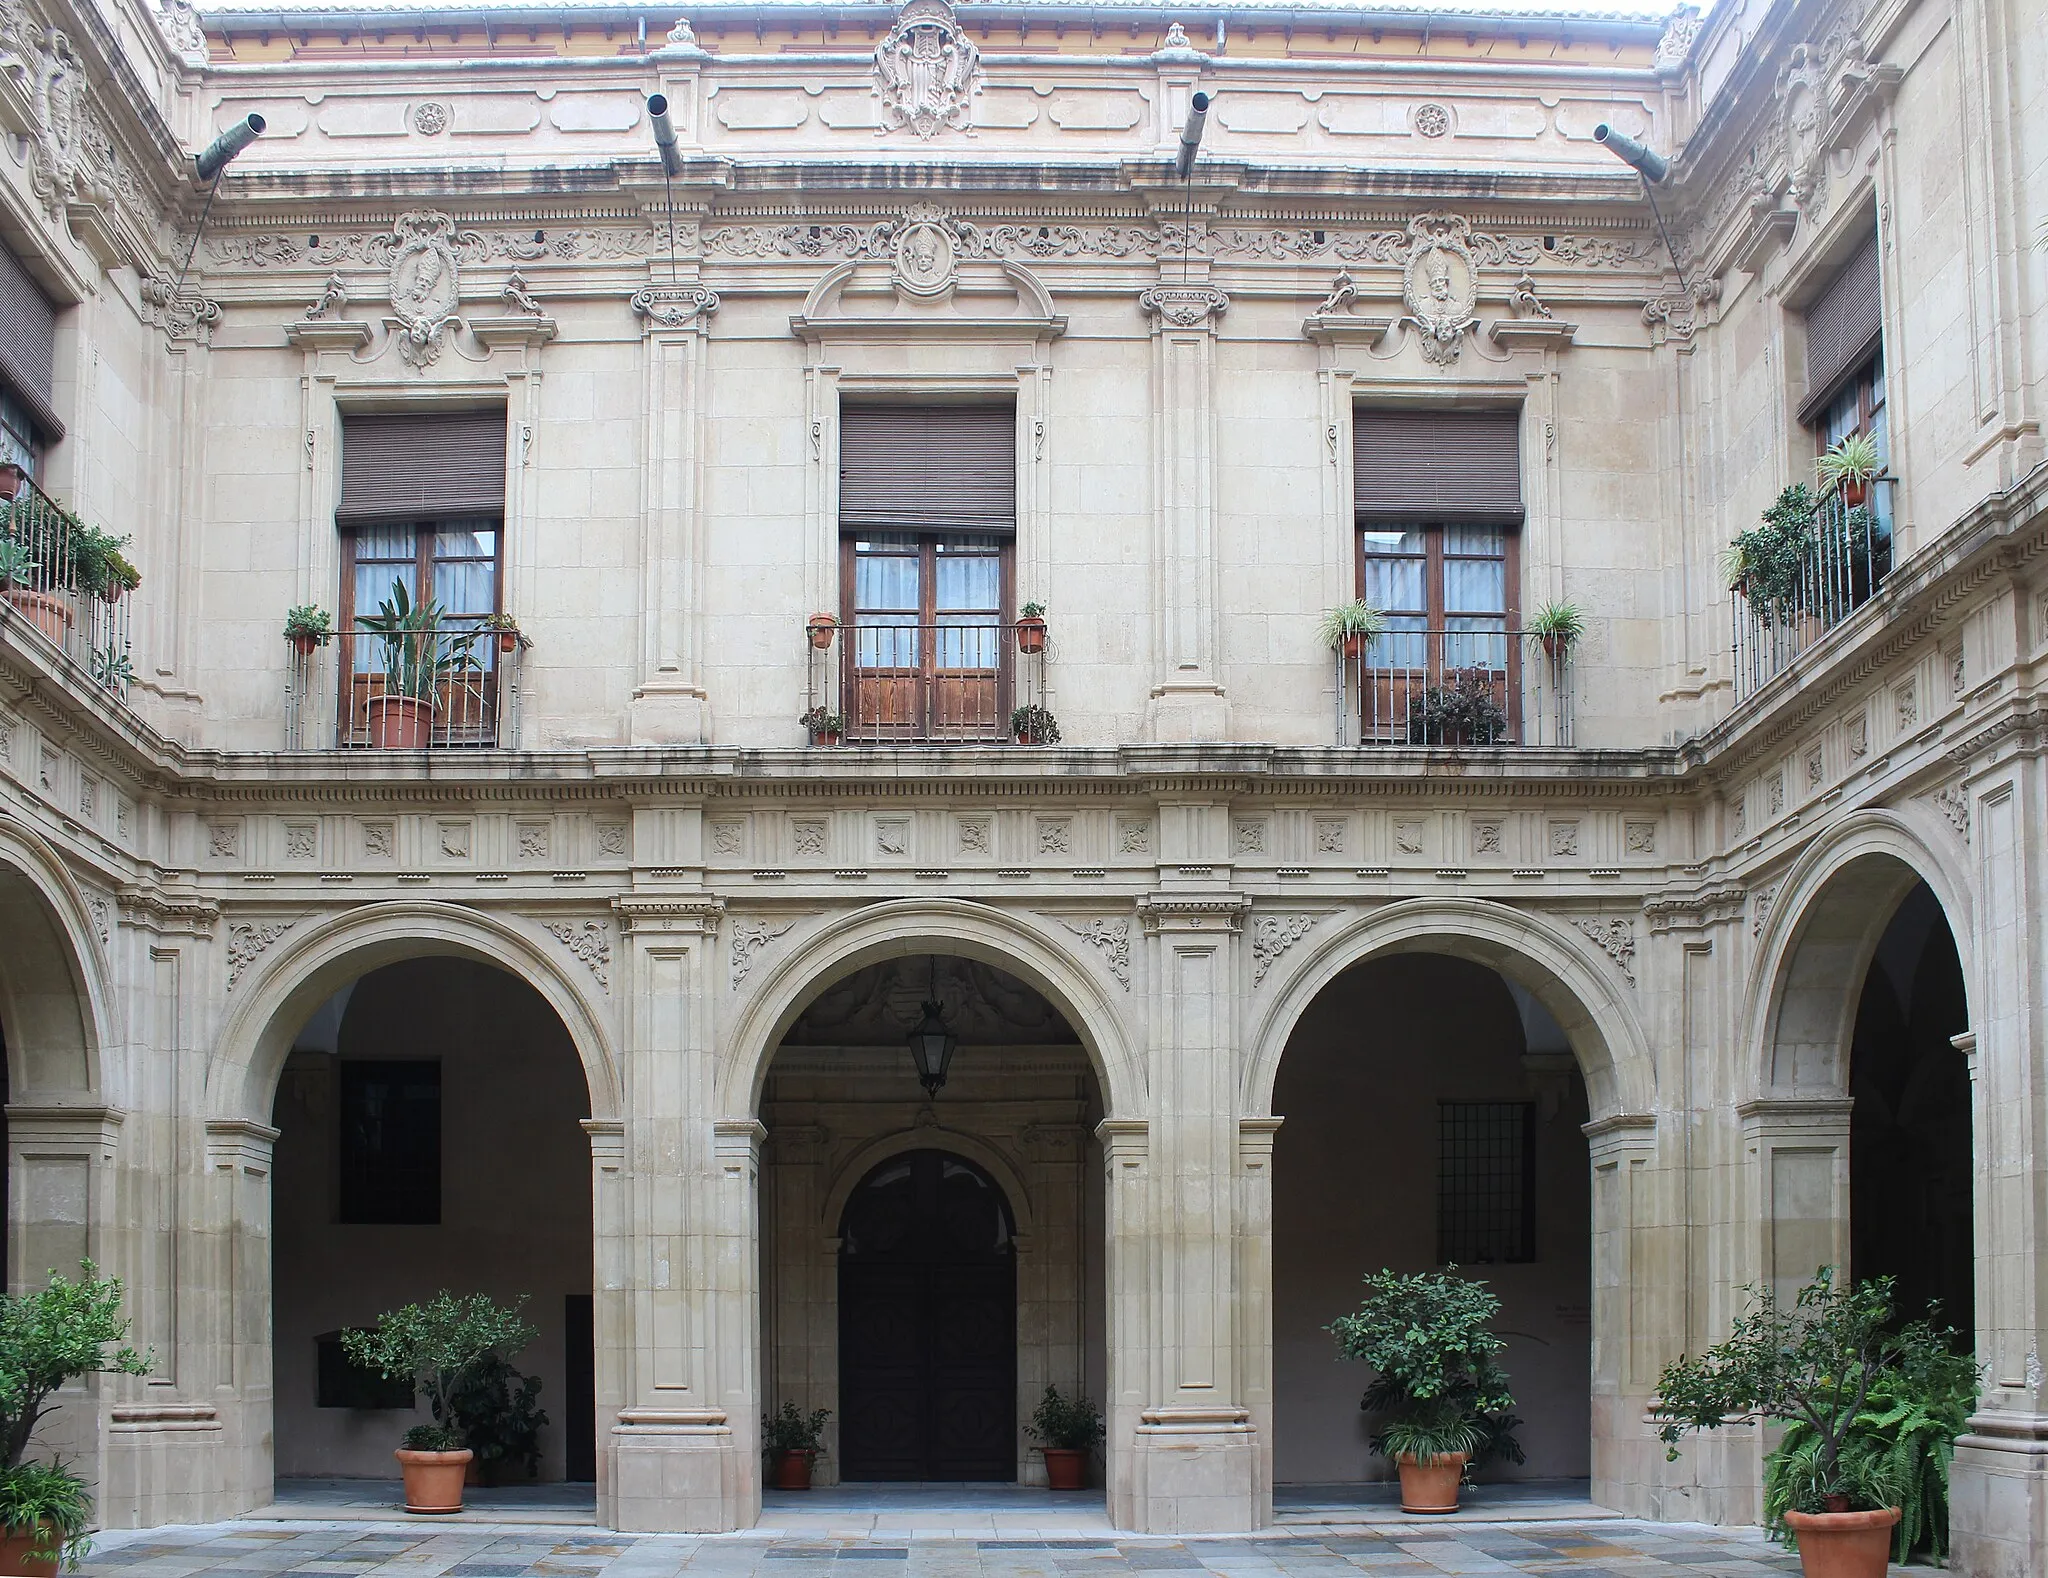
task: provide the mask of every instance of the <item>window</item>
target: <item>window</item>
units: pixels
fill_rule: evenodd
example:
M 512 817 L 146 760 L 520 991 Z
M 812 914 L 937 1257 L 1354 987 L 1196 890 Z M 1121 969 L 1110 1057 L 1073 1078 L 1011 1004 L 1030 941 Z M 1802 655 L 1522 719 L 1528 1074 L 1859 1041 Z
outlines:
M 440 1222 L 441 1070 L 438 1061 L 344 1061 L 340 1063 L 339 1138 L 339 1221 L 346 1224 L 434 1225 Z
M 390 1379 L 350 1362 L 342 1342 L 343 1333 L 338 1330 L 317 1336 L 316 1407 L 329 1408 L 411 1410 L 415 1401 L 415 1388 L 411 1378 Z
M 487 518 L 434 523 L 368 526 L 344 534 L 345 586 L 342 614 L 344 626 L 353 626 L 392 597 L 393 583 L 402 585 L 409 602 L 437 601 L 442 606 L 445 624 L 474 629 L 499 609 L 499 528 L 497 520 Z M 487 659 L 487 644 L 479 643 L 476 654 L 479 661 Z M 367 649 L 358 657 L 358 665 L 367 668 Z
M 62 436 L 64 430 L 52 407 L 56 310 L 12 250 L 0 243 L 0 460 L 14 460 L 32 477 L 39 475 L 39 464 L 45 444 Z
M 1534 1104 L 1514 1102 L 1444 1102 L 1439 1105 L 1438 1263 L 1464 1266 L 1534 1261 L 1535 1255 L 1534 1167 Z
M 1004 735 L 1011 701 L 1011 568 L 1015 521 L 1015 416 L 1011 406 L 874 406 L 849 406 L 841 412 L 842 623 L 847 627 L 841 682 L 849 738 L 917 741 L 997 739 Z

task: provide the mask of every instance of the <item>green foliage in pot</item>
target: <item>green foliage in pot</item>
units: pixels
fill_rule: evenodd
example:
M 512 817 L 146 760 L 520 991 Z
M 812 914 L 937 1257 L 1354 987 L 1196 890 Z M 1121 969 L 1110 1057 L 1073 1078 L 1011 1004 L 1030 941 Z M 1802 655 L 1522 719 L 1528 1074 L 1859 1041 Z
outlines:
M 1017 707 L 1010 717 L 1010 727 L 1013 735 L 1021 744 L 1053 745 L 1060 743 L 1061 733 L 1054 715 L 1046 708 L 1035 704 Z
M 1732 587 L 1743 592 L 1753 610 L 1766 621 L 1781 622 L 1799 614 L 1804 602 L 1808 563 L 1816 544 L 1815 523 L 1819 504 L 1812 490 L 1802 482 L 1786 488 L 1761 517 L 1760 524 L 1739 534 L 1722 557 L 1722 567 Z
M 1976 1399 L 1978 1375 L 1974 1361 L 1953 1351 L 1953 1336 L 1922 1321 L 1895 1328 L 1891 1278 L 1872 1279 L 1847 1289 L 1836 1287 L 1833 1267 L 1821 1267 L 1787 1309 L 1770 1288 L 1746 1287 L 1750 1307 L 1734 1321 L 1729 1337 L 1700 1355 L 1671 1362 L 1659 1378 L 1658 1432 L 1675 1460 L 1682 1435 L 1751 1416 L 1789 1426 L 1766 1462 L 1766 1515 L 1775 1533 L 1792 1544 L 1784 1519 L 1786 1511 L 1869 1510 L 1900 1506 L 1899 1549 L 1902 1555 L 1925 1538 L 1940 1549 L 1947 1543 L 1947 1470 L 1955 1439 Z
M 37 557 L 24 543 L 0 537 L 0 587 L 11 588 L 28 584 L 39 564 Z
M 1577 604 L 1567 601 L 1546 603 L 1529 621 L 1528 632 L 1539 639 L 1555 642 L 1567 649 L 1583 635 L 1584 617 Z
M 1357 600 L 1324 611 L 1318 625 L 1318 638 L 1332 650 L 1341 651 L 1352 641 L 1369 642 L 1386 632 L 1386 614 L 1363 600 Z
M 1084 1397 L 1065 1398 L 1054 1385 L 1049 1385 L 1034 1411 L 1025 1433 L 1048 1448 L 1089 1451 L 1103 1439 L 1105 1431 L 1100 1411 L 1092 1401 Z
M 820 704 L 810 708 L 800 715 L 799 722 L 814 736 L 843 734 L 844 729 L 844 717 L 830 711 Z
M 374 1329 L 345 1331 L 341 1339 L 349 1362 L 393 1380 L 409 1380 L 426 1392 L 436 1424 L 412 1426 L 405 1435 L 405 1448 L 417 1451 L 456 1451 L 466 1444 L 451 1399 L 468 1377 L 493 1355 L 505 1360 L 527 1346 L 537 1333 L 521 1316 L 525 1295 L 509 1306 L 500 1306 L 483 1293 L 457 1297 L 444 1289 L 426 1304 L 410 1304 L 380 1315 Z
M 1874 438 L 1870 434 L 1856 433 L 1844 437 L 1818 457 L 1815 467 L 1817 485 L 1824 492 L 1832 492 L 1849 483 L 1866 484 L 1881 472 L 1883 463 Z
M 52 1272 L 46 1288 L 17 1295 L 0 1293 L 0 1521 L 10 1530 L 38 1529 L 39 1547 L 53 1550 L 61 1543 L 66 1563 L 76 1566 L 93 1505 L 82 1481 L 60 1464 L 24 1463 L 23 1457 L 37 1423 L 57 1406 L 49 1400 L 67 1383 L 96 1373 L 147 1375 L 153 1358 L 128 1344 L 129 1322 L 118 1313 L 123 1291 L 119 1279 L 101 1278 L 88 1260 L 75 1281 Z
M 440 602 L 430 599 L 415 605 L 402 581 L 393 580 L 390 597 L 380 601 L 378 614 L 362 618 L 361 625 L 379 638 L 385 695 L 408 697 L 435 705 L 444 679 L 479 668 L 473 652 L 477 631 L 442 629 L 445 612 Z
M 317 646 L 325 646 L 332 637 L 331 616 L 317 605 L 297 605 L 288 610 L 283 633 L 288 641 L 305 641 Z
M 1506 1341 L 1490 1328 L 1501 1306 L 1483 1281 L 1461 1277 L 1453 1266 L 1442 1273 L 1397 1274 L 1387 1269 L 1365 1275 L 1361 1307 L 1329 1324 L 1342 1357 L 1364 1361 L 1378 1372 L 1361 1400 L 1362 1409 L 1387 1416 L 1371 1443 L 1372 1449 L 1394 1460 L 1405 1454 L 1426 1465 L 1445 1454 L 1478 1454 L 1493 1440 L 1496 1453 L 1520 1460 L 1519 1444 L 1508 1447 L 1516 1421 L 1504 1413 L 1514 1402 L 1496 1358 Z
M 772 1453 L 790 1451 L 822 1452 L 822 1433 L 831 1416 L 831 1409 L 818 1409 L 807 1414 L 799 1410 L 794 1402 L 786 1401 L 777 1414 L 763 1416 L 762 1435 L 764 1452 Z
M 1494 698 L 1494 677 L 1486 670 L 1465 669 L 1448 676 L 1448 682 L 1409 697 L 1409 743 L 1488 745 L 1504 740 L 1510 729 L 1506 713 Z
M 1047 607 L 1042 603 L 1034 601 L 1025 603 L 1019 611 L 1019 619 L 1043 619 Z
M 459 1431 L 486 1480 L 517 1467 L 530 1476 L 538 1472 L 540 1456 L 539 1433 L 549 1422 L 537 1399 L 543 1385 L 539 1377 L 522 1375 L 495 1349 L 462 1374 L 449 1396 L 452 1422 Z

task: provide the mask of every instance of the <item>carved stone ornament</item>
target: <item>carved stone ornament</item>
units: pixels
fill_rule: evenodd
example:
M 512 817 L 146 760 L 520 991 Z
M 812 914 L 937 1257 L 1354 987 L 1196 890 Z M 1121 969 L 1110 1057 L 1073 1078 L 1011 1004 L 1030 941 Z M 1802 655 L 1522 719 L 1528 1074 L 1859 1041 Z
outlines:
M 1516 281 L 1510 295 L 1510 306 L 1517 318 L 1542 319 L 1548 320 L 1554 318 L 1553 310 L 1540 299 L 1533 276 L 1525 270 Z
M 609 991 L 608 968 L 613 954 L 608 925 L 601 921 L 588 920 L 579 925 L 573 922 L 550 922 L 545 929 L 568 949 L 569 953 L 587 967 L 603 989 Z
M 1654 58 L 1654 68 L 1661 72 L 1681 70 L 1701 29 L 1703 19 L 1699 7 L 1685 5 L 1678 8 L 1667 21 Z
M 332 273 L 323 285 L 321 295 L 308 306 L 305 316 L 307 320 L 339 319 L 346 308 L 349 297 L 346 284 L 340 273 Z
M 1469 225 L 1462 217 L 1440 213 L 1419 215 L 1407 226 L 1411 244 L 1403 266 L 1403 292 L 1410 322 L 1418 329 L 1425 358 L 1435 365 L 1446 366 L 1457 361 L 1465 334 L 1476 325 L 1477 269 L 1468 243 Z
M 460 302 L 458 245 L 481 245 L 480 237 L 458 232 L 451 216 L 436 211 L 413 211 L 400 215 L 394 223 L 388 278 L 392 310 L 405 330 L 399 338 L 400 357 L 417 370 L 433 364 L 441 354 L 444 330 L 455 317 Z
M 673 329 L 687 326 L 700 317 L 707 317 L 718 309 L 719 299 L 716 293 L 698 286 L 646 286 L 634 293 L 630 302 L 633 312 L 654 327 Z
M 1212 320 L 1227 311 L 1230 298 L 1222 290 L 1208 286 L 1181 285 L 1177 286 L 1155 286 L 1147 289 L 1138 297 L 1141 309 L 1158 317 L 1162 325 L 1184 329 L 1212 327 Z
M 1130 988 L 1129 964 L 1131 923 L 1128 918 L 1113 920 L 1098 918 L 1083 922 L 1061 920 L 1063 928 L 1094 946 L 1103 953 L 1107 968 L 1126 993 Z
M 1950 786 L 1937 791 L 1932 797 L 1934 805 L 1940 810 L 1951 827 L 1966 844 L 1970 842 L 1970 806 L 1968 794 L 1959 786 Z
M 209 346 L 214 326 L 223 314 L 222 305 L 189 286 L 180 290 L 170 277 L 160 276 L 143 280 L 139 288 L 145 320 L 165 333 L 170 342 L 187 341 Z
M 515 313 L 542 317 L 543 310 L 522 273 L 515 271 L 509 277 L 501 292 L 501 299 L 509 310 Z
M 267 948 L 291 929 L 295 922 L 288 920 L 265 924 L 231 923 L 228 929 L 227 963 L 228 967 L 227 990 L 231 992 L 241 976 Z
M 1330 291 L 1313 310 L 1312 317 L 1330 317 L 1356 310 L 1359 294 L 1357 282 L 1349 270 L 1342 270 L 1335 277 Z
M 207 57 L 207 46 L 203 27 L 193 6 L 184 0 L 158 0 L 156 15 L 161 30 L 175 52 L 188 61 L 204 62 Z
M 912 208 L 893 236 L 892 277 L 898 289 L 917 297 L 936 297 L 948 293 L 956 283 L 959 254 L 945 215 L 933 207 Z
M 759 920 L 736 920 L 730 923 L 729 939 L 730 982 L 736 990 L 745 980 L 757 955 L 773 941 L 789 931 L 795 921 L 785 921 L 778 925 Z
M 1280 916 L 1260 915 L 1254 922 L 1252 937 L 1252 950 L 1254 961 L 1253 983 L 1255 987 L 1262 982 L 1274 964 L 1317 923 L 1318 915 L 1300 913 Z
M 1637 985 L 1632 966 L 1636 951 L 1636 940 L 1633 922 L 1625 918 L 1603 921 L 1581 919 L 1575 923 L 1578 930 L 1603 950 L 1619 969 L 1624 979 L 1632 989 Z
M 948 0 L 907 0 L 894 25 L 875 50 L 873 61 L 873 95 L 878 108 L 877 136 L 904 129 L 926 140 L 949 128 L 969 133 L 974 96 L 983 90 L 986 80 L 977 48 L 962 29 Z
M 1818 50 L 1808 44 L 1795 45 L 1777 81 L 1790 195 L 1799 208 L 1811 214 L 1825 205 L 1827 188 L 1826 151 L 1824 144 L 1827 119 L 1825 75 Z

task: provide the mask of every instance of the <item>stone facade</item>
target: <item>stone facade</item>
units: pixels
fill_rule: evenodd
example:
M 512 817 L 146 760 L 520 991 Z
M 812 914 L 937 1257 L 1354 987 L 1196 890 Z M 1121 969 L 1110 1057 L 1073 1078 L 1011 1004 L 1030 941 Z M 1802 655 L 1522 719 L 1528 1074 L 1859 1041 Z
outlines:
M 1738 0 L 1662 22 L 1332 16 L 1328 29 L 1230 6 L 1188 29 L 1141 10 L 702 7 L 664 37 L 628 13 L 366 20 L 9 0 L 0 5 L 1 229 L 59 312 L 44 489 L 132 541 L 131 678 L 107 681 L 0 608 L 0 1025 L 7 1038 L 9 1277 L 16 1288 L 87 1255 L 120 1274 L 158 1368 L 67 1404 L 46 1438 L 93 1473 L 110 1524 L 209 1520 L 266 1503 L 274 1465 L 272 1170 L 281 1074 L 309 1017 L 369 970 L 429 956 L 513 972 L 559 1020 L 587 1088 L 600 1516 L 622 1529 L 743 1529 L 760 1511 L 757 1421 L 795 1371 L 830 1406 L 801 1306 L 829 1263 L 815 1241 L 763 1270 L 762 1247 L 828 1226 L 830 1179 L 920 1133 L 914 1092 L 852 1116 L 790 1029 L 830 985 L 883 960 L 939 954 L 1004 972 L 1056 1009 L 1073 1039 L 1021 1050 L 968 1153 L 1076 1231 L 1037 1239 L 1023 1380 L 1100 1381 L 1110 1512 L 1133 1530 L 1249 1529 L 1270 1520 L 1275 1467 L 1273 1178 L 1283 1054 L 1320 994 L 1362 961 L 1437 952 L 1487 967 L 1543 1009 L 1582 1078 L 1590 1196 L 1590 1467 L 1596 1499 L 1636 1515 L 1739 1523 L 1757 1516 L 1761 1442 L 1738 1427 L 1668 1463 L 1643 1418 L 1660 1363 L 1726 1328 L 1738 1290 L 1848 1253 L 1850 1040 L 1861 978 L 1901 898 L 1924 882 L 1953 934 L 1969 1007 L 1976 1337 L 1987 1392 L 1956 1459 L 1957 1566 L 2001 1578 L 2048 1568 L 2042 948 L 2048 829 L 2040 676 L 2048 645 L 2043 450 L 2048 43 L 2021 0 Z M 1001 402 L 1016 411 L 1011 605 L 1048 603 L 1052 637 L 1033 679 L 1064 743 L 808 745 L 798 720 L 833 667 L 804 641 L 806 615 L 840 607 L 840 414 L 876 398 Z M 1360 406 L 1515 409 L 1522 508 L 1511 610 L 1569 596 L 1588 617 L 1559 694 L 1529 690 L 1524 743 L 1486 748 L 1358 742 L 1357 702 L 1314 630 L 1320 610 L 1360 595 L 1351 433 Z M 499 599 L 521 634 L 499 668 L 492 749 L 337 749 L 348 671 L 332 647 L 297 662 L 278 634 L 287 607 L 341 598 L 342 420 L 484 406 L 507 421 Z M 1757 683 L 1737 671 L 1719 549 L 1812 462 L 1802 313 L 1873 228 L 1880 251 L 1895 564 L 1882 586 Z M 1674 156 L 1657 210 L 1592 134 L 1603 121 Z M 268 124 L 208 199 L 186 153 L 251 111 Z M 1216 95 L 1192 180 L 1169 165 L 1195 91 Z M 645 104 L 667 95 L 678 168 L 665 182 Z

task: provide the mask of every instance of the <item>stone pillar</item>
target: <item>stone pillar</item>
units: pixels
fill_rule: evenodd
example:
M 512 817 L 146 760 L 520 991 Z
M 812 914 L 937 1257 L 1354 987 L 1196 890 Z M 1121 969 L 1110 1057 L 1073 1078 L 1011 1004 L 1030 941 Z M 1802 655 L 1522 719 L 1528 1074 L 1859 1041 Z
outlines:
M 596 1455 L 598 1519 L 606 1526 L 616 1523 L 616 1442 L 602 1422 L 615 1417 L 629 1403 L 633 1356 L 632 1266 L 633 1262 L 631 1191 L 626 1165 L 626 1125 L 618 1119 L 592 1119 L 581 1122 L 590 1144 L 592 1168 L 593 1251 L 592 1277 L 595 1417 L 599 1427 Z
M 1219 669 L 1215 367 L 1215 324 L 1229 304 L 1224 292 L 1203 282 L 1154 285 L 1138 301 L 1152 319 L 1152 367 L 1154 540 L 1154 677 L 1147 717 L 1148 737 L 1173 742 L 1221 740 L 1228 736 L 1228 712 Z
M 754 1201 L 758 1124 L 737 1141 L 709 1117 L 716 1109 L 716 1060 L 711 1008 L 717 981 L 710 962 L 723 903 L 695 896 L 616 900 L 626 940 L 630 1000 L 622 1075 L 631 1254 L 619 1305 L 630 1309 L 631 1353 L 611 1435 L 611 1510 L 616 1528 L 644 1531 L 711 1532 L 750 1526 L 759 1513 L 758 1468 L 753 1455 L 755 1310 Z
M 1254 1527 L 1264 1527 L 1273 1521 L 1274 1390 L 1272 1380 L 1273 1254 L 1272 1164 L 1275 1140 L 1283 1119 L 1276 1117 L 1249 1117 L 1239 1120 L 1237 1207 L 1238 1238 L 1236 1262 L 1239 1364 L 1244 1399 L 1257 1443 L 1253 1492 Z
M 1105 1268 L 1106 1446 L 1107 1513 L 1116 1529 L 1139 1528 L 1139 1482 L 1135 1445 L 1149 1391 L 1152 1291 L 1155 1280 L 1150 1200 L 1149 1125 L 1143 1119 L 1104 1119 L 1096 1129 L 1105 1169 Z
M 1149 1330 L 1151 1367 L 1134 1443 L 1132 1527 L 1149 1534 L 1244 1530 L 1258 1523 L 1258 1448 L 1241 1372 L 1238 1295 L 1237 949 L 1245 901 L 1232 894 L 1151 898 L 1141 909 L 1151 947 L 1153 1112 L 1149 1164 L 1172 1188 L 1152 1191 L 1151 1235 L 1158 1264 Z
M 1656 1221 L 1654 1177 L 1656 1146 L 1655 1119 L 1646 1115 L 1628 1114 L 1599 1118 L 1585 1125 L 1591 1170 L 1592 1434 L 1592 1499 L 1600 1505 L 1640 1513 L 1649 1512 L 1637 1489 L 1655 1480 L 1649 1466 L 1644 1413 L 1654 1383 L 1657 1358 L 1653 1310 L 1645 1308 L 1654 1271 L 1653 1238 L 1646 1225 Z
M 250 1510 L 269 1501 L 274 1475 L 273 1422 L 271 1203 L 273 1151 L 279 1130 L 250 1120 L 213 1120 L 205 1124 L 205 1194 L 202 1224 L 193 1256 L 193 1328 L 198 1338 L 187 1351 L 202 1356 L 194 1384 L 209 1385 L 221 1424 L 219 1494 L 236 1512 Z

